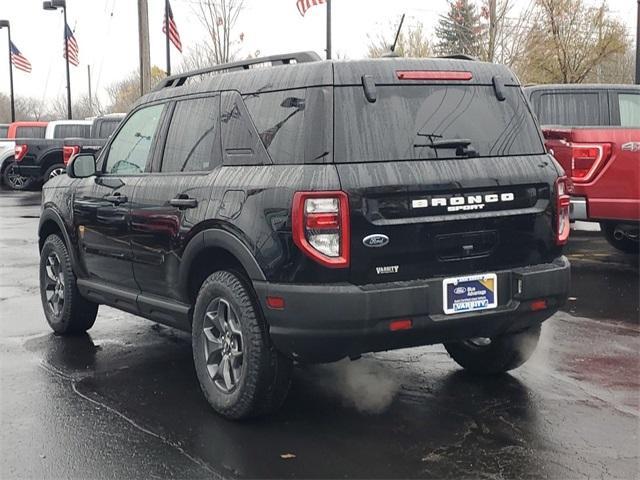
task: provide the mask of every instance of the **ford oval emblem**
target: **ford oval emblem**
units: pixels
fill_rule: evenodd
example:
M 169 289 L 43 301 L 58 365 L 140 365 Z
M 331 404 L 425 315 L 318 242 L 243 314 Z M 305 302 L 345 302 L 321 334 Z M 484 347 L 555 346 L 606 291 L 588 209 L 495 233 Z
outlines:
M 458 295 L 463 294 L 465 294 L 467 290 L 466 287 L 456 287 L 454 290 L 454 294 Z
M 373 248 L 378 248 L 386 246 L 389 242 L 389 237 L 383 234 L 373 234 L 368 236 L 363 239 L 363 243 L 366 247 Z

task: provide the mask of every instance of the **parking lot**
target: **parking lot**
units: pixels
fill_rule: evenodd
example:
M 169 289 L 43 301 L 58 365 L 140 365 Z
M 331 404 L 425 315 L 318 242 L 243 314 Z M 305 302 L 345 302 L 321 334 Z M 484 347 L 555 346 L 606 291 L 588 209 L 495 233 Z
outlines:
M 544 324 L 542 340 L 532 360 L 511 374 L 493 378 L 478 378 L 462 373 L 440 345 L 368 355 L 359 361 L 296 369 L 291 395 L 276 416 L 233 424 L 214 414 L 200 392 L 192 364 L 190 336 L 103 306 L 90 334 L 66 339 L 51 334 L 41 310 L 37 272 L 38 256 L 36 231 L 40 209 L 40 192 L 0 192 L 0 244 L 2 248 L 0 297 L 1 405 L 2 478 L 73 477 L 77 478 L 234 477 L 249 478 L 266 477 L 301 478 L 340 477 L 379 478 L 395 477 L 476 478 L 639 478 L 640 355 L 637 257 L 616 253 L 597 232 L 575 232 L 567 250 L 573 266 L 572 291 L 566 307 Z

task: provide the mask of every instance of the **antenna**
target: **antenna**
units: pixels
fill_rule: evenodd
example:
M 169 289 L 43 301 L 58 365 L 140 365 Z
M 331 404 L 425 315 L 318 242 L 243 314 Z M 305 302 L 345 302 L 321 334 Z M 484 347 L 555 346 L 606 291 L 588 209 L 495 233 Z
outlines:
M 400 21 L 395 38 L 390 50 L 394 54 L 401 31 L 405 18 L 405 14 L 403 14 Z

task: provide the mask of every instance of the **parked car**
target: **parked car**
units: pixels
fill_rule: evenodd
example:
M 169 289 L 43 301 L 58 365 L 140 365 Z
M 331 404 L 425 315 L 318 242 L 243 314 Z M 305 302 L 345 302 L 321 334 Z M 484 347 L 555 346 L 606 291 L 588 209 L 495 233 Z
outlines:
M 45 137 L 40 139 L 28 138 L 16 138 L 15 157 L 18 174 L 29 178 L 31 184 L 38 182 L 45 182 L 65 172 L 65 167 L 63 157 L 63 148 L 64 138 L 71 137 L 90 137 L 91 120 L 63 120 L 50 122 L 47 126 Z
M 541 85 L 527 88 L 526 92 L 541 124 L 547 146 L 572 180 L 571 199 L 571 216 L 573 220 L 599 222 L 605 237 L 612 246 L 624 252 L 638 254 L 640 233 L 640 85 L 579 85 Z
M 63 161 L 65 168 L 72 156 L 83 153 L 88 153 L 96 155 L 103 146 L 125 116 L 125 113 L 114 113 L 96 117 L 91 126 L 89 138 L 66 138 L 63 143 Z
M 70 162 L 67 174 L 45 184 L 39 230 L 41 299 L 49 326 L 60 335 L 86 331 L 94 324 L 100 303 L 191 332 L 195 370 L 205 397 L 217 412 L 234 419 L 267 413 L 279 407 L 287 394 L 293 362 L 329 362 L 370 352 L 443 342 L 453 359 L 472 373 L 497 374 L 518 367 L 528 359 L 537 344 L 542 323 L 567 299 L 571 268 L 562 251 L 569 235 L 569 202 L 566 176 L 548 153 L 515 75 L 504 66 L 456 59 L 386 59 L 355 61 L 322 61 L 312 52 L 243 61 L 166 78 L 155 91 L 140 99 L 98 155 L 78 155 Z M 204 72 L 210 76 L 201 82 L 192 81 Z
M 23 190 L 29 187 L 31 183 L 31 179 L 19 174 L 15 160 L 15 138 L 19 137 L 44 138 L 47 126 L 47 122 L 24 122 L 20 121 L 9 124 L 7 130 L 6 139 L 0 139 L 0 174 L 3 184 L 11 188 Z

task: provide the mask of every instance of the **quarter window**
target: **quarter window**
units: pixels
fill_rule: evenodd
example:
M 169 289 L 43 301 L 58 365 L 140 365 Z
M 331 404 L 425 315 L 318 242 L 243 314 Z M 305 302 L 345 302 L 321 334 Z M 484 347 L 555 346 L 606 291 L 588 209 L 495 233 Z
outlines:
M 105 168 L 105 173 L 118 174 L 135 174 L 144 172 L 149 159 L 152 145 L 157 134 L 158 126 L 165 105 L 155 105 L 135 111 L 119 131 L 111 144 Z
M 306 100 L 306 93 L 304 89 L 277 92 L 259 93 L 244 96 L 244 101 L 252 117 L 261 139 L 275 164 L 292 164 L 305 163 L 305 132 L 304 127 Z
M 218 136 L 219 110 L 219 96 L 201 98 L 177 102 L 172 118 L 165 145 L 161 170 L 163 172 L 183 172 L 208 171 L 221 164 L 220 152 L 217 140 Z

